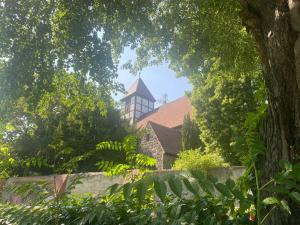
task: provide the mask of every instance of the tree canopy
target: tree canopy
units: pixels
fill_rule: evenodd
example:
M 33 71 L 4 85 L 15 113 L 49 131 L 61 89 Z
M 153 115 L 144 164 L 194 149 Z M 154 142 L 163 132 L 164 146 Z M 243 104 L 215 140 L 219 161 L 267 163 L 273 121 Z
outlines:
M 165 60 L 170 63 L 170 68 L 177 72 L 177 76 L 187 76 L 193 85 L 192 102 L 196 109 L 196 118 L 199 125 L 201 140 L 208 151 L 219 151 L 226 161 L 236 165 L 241 164 L 241 155 L 245 154 L 248 149 L 245 139 L 244 122 L 249 112 L 255 112 L 258 107 L 265 102 L 264 87 L 260 62 L 253 37 L 247 32 L 239 17 L 241 7 L 238 1 L 223 1 L 213 0 L 211 1 L 179 1 L 155 1 L 155 7 L 149 8 L 150 13 L 145 16 L 147 21 L 151 21 L 151 25 L 138 41 L 137 54 L 137 61 L 125 65 L 133 72 L 138 73 L 143 67 L 161 62 Z
M 104 140 L 121 141 L 127 134 L 132 133 L 132 129 L 127 122 L 123 120 L 111 96 L 115 92 L 123 90 L 122 85 L 116 82 L 117 72 L 117 66 L 113 58 L 114 52 L 112 48 L 113 39 L 112 27 L 109 23 L 111 13 L 109 1 L 106 5 L 96 5 L 91 1 L 43 1 L 32 0 L 28 1 L 1 1 L 0 10 L 0 57 L 1 61 L 0 74 L 0 117 L 3 151 L 3 157 L 14 160 L 16 167 L 10 172 L 21 175 L 26 175 L 34 172 L 45 173 L 96 170 L 95 164 L 104 154 L 85 159 L 84 155 L 90 150 L 94 149 L 97 143 Z M 80 163 L 84 159 L 84 164 Z
M 74 119 L 77 112 L 82 112 L 82 108 L 71 105 L 83 101 L 89 107 L 89 103 L 95 100 L 87 99 L 80 94 L 79 100 L 70 98 L 65 87 L 60 87 L 60 91 L 65 94 L 66 100 L 59 94 L 51 94 L 53 88 L 58 88 L 57 82 L 65 82 L 58 74 L 67 74 L 71 84 L 80 87 L 93 82 L 94 88 L 90 89 L 92 96 L 96 93 L 106 100 L 100 104 L 99 112 L 107 111 L 104 102 L 110 99 L 110 92 L 121 89 L 115 81 L 118 57 L 126 46 L 136 49 L 137 61 L 133 63 L 129 62 L 124 66 L 134 72 L 139 72 L 143 67 L 168 60 L 171 68 L 179 74 L 189 77 L 195 88 L 193 95 L 195 104 L 199 104 L 198 111 L 199 124 L 202 131 L 201 138 L 209 148 L 220 148 L 232 156 L 234 161 L 238 160 L 232 146 L 244 146 L 242 125 L 247 112 L 262 108 L 266 109 L 264 116 L 254 127 L 262 130 L 263 138 L 266 148 L 261 162 L 262 180 L 266 181 L 279 170 L 278 161 L 282 159 L 299 162 L 300 134 L 299 117 L 300 113 L 299 72 L 299 28 L 290 24 L 299 24 L 292 18 L 299 18 L 299 1 L 295 0 L 274 1 L 270 0 L 230 0 L 226 1 L 214 0 L 207 1 L 193 0 L 176 1 L 172 0 L 133 1 L 101 0 L 50 0 L 46 1 L 30 0 L 26 1 L 10 0 L 2 0 L 0 6 L 0 92 L 1 100 L 0 104 L 1 122 L 7 131 L 2 133 L 3 138 L 8 138 L 7 132 L 14 132 L 16 127 L 22 131 L 35 129 L 35 121 L 46 118 L 50 114 L 47 110 L 57 99 L 61 100 L 60 109 L 69 110 L 70 104 L 76 111 L 64 116 L 67 120 Z M 279 213 L 274 213 L 268 224 L 297 224 L 299 220 L 293 216 L 288 220 Z M 259 77 L 263 77 L 267 96 L 267 108 L 265 99 L 255 97 L 264 95 L 263 85 Z M 217 134 L 218 125 L 224 131 Z M 207 116 L 208 121 L 203 120 Z
M 253 39 L 246 31 L 239 18 L 240 5 L 235 1 L 180 1 L 141 1 L 136 2 L 104 1 L 85 1 L 81 0 L 71 1 L 62 0 L 41 2 L 34 0 L 24 2 L 14 1 L 4 1 L 0 8 L 1 50 L 2 63 L 0 93 L 3 97 L 1 101 L 1 120 L 17 129 L 10 133 L 11 141 L 14 133 L 24 134 L 27 138 L 18 140 L 23 147 L 27 142 L 35 143 L 27 136 L 39 130 L 41 137 L 48 133 L 40 130 L 48 125 L 52 128 L 51 135 L 54 139 L 62 135 L 62 129 L 83 131 L 83 126 L 88 134 L 89 128 L 82 124 L 98 123 L 87 118 L 88 112 L 99 113 L 100 117 L 112 106 L 110 94 L 121 89 L 121 85 L 115 82 L 118 57 L 126 46 L 136 49 L 137 61 L 132 63 L 128 62 L 125 67 L 136 73 L 144 67 L 167 60 L 179 76 L 184 75 L 189 77 L 194 89 L 192 98 L 197 110 L 196 116 L 201 132 L 200 136 L 207 150 L 220 151 L 227 161 L 236 164 L 240 163 L 239 152 L 247 149 L 243 134 L 243 124 L 247 113 L 256 109 L 258 103 L 254 96 L 259 87 L 260 66 Z M 52 146 L 63 146 L 67 144 L 48 142 Z M 73 124 L 67 129 L 69 123 Z
M 191 118 L 189 114 L 188 114 L 186 115 L 185 115 L 183 123 L 181 130 L 181 149 L 182 151 L 187 150 L 196 149 L 201 147 L 202 145 L 201 141 L 199 136 L 200 132 L 196 122 L 192 119 Z

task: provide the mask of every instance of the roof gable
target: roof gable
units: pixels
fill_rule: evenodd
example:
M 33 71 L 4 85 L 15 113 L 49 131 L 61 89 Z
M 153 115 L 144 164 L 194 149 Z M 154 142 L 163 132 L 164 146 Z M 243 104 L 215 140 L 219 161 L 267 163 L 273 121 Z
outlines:
M 155 102 L 155 100 L 151 93 L 141 78 L 139 78 L 131 85 L 126 94 L 121 100 L 123 100 L 133 95 L 137 95 L 144 98 L 148 99 L 154 102 Z
M 188 98 L 189 97 L 184 96 L 174 101 L 161 106 L 161 107 L 155 109 L 151 112 L 145 114 L 138 120 L 137 125 L 138 128 L 142 128 L 146 126 L 149 121 L 156 123 L 169 128 L 172 128 L 180 126 L 183 124 L 184 116 L 189 113 L 191 116 L 192 114 L 192 106 Z
M 152 129 L 161 145 L 164 152 L 175 156 L 178 154 L 181 148 L 181 135 L 179 131 L 178 130 L 166 127 L 163 126 L 150 121 L 147 125 L 147 126 L 151 126 Z

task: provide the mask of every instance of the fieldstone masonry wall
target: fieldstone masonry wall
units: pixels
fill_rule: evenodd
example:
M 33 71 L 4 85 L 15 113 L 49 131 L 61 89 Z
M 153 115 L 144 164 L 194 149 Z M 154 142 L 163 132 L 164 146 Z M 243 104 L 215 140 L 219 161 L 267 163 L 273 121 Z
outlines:
M 156 167 L 159 171 L 160 170 L 164 169 L 164 162 L 163 155 L 164 157 L 164 152 L 156 135 L 150 125 L 145 128 L 145 134 L 142 138 L 139 147 L 139 151 L 142 153 L 152 157 L 156 159 L 157 161 Z
M 127 182 L 127 179 L 122 176 L 105 176 L 104 173 L 99 172 L 95 173 L 88 173 L 84 174 L 80 184 L 77 184 L 71 193 L 81 194 L 88 193 L 99 194 L 103 194 L 107 188 L 116 183 L 123 184 Z M 40 182 L 38 181 L 48 182 L 53 185 L 54 176 L 38 176 L 34 177 L 21 177 L 11 178 L 7 180 L 0 180 L 0 200 L 5 201 L 19 201 L 18 196 L 13 196 L 5 189 L 10 185 L 19 185 L 23 183 L 34 182 Z M 209 173 L 213 175 L 221 181 L 224 181 L 230 178 L 235 180 L 242 175 L 245 169 L 244 167 L 232 167 L 228 168 L 222 168 L 210 170 Z M 162 170 L 158 170 L 151 172 L 161 176 L 170 173 L 174 173 L 178 174 L 185 173 L 184 171 Z M 76 176 L 75 174 L 71 176 Z

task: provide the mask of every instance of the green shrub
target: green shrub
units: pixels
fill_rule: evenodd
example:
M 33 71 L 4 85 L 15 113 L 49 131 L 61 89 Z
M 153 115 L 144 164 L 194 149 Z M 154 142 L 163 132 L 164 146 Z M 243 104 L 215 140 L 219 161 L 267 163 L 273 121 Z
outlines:
M 114 152 L 123 153 L 124 159 L 123 164 L 115 160 L 102 160 L 97 163 L 98 167 L 101 171 L 105 171 L 106 175 L 110 176 L 115 175 L 126 175 L 129 170 L 138 169 L 141 173 L 141 174 L 152 168 L 154 168 L 156 164 L 156 159 L 153 158 L 144 154 L 138 153 L 138 146 L 139 140 L 136 135 L 130 135 L 125 137 L 123 142 L 111 141 L 107 141 L 99 143 L 96 147 L 97 151 L 109 150 Z
M 142 225 L 168 225 L 183 224 L 206 225 L 210 224 L 227 225 L 250 225 L 255 224 L 249 218 L 249 212 L 246 211 L 250 206 L 253 200 L 253 196 L 246 199 L 240 191 L 234 188 L 235 184 L 233 181 L 229 181 L 224 184 L 219 183 L 212 177 L 206 176 L 200 172 L 193 172 L 184 176 L 171 174 L 162 177 L 152 176 L 147 176 L 140 180 L 122 185 L 112 185 L 107 195 L 99 196 L 76 196 L 64 195 L 56 199 L 52 199 L 45 201 L 39 201 L 37 205 L 31 204 L 27 205 L 20 205 L 0 204 L 0 225 L 56 225 L 60 224 L 69 225 L 133 225 L 137 224 Z M 235 200 L 245 207 L 238 209 L 234 209 Z M 219 193 L 218 197 L 212 193 L 215 188 Z
M 173 169 L 182 170 L 206 170 L 214 168 L 223 167 L 227 167 L 230 165 L 226 163 L 225 163 L 223 158 L 217 153 L 209 153 L 201 152 L 200 150 L 196 149 L 194 150 L 189 150 L 180 152 L 178 158 L 175 162 L 173 168 Z
M 188 114 L 186 115 L 185 115 L 181 131 L 181 140 L 182 150 L 186 150 L 195 149 L 200 147 L 203 146 L 203 142 L 202 144 L 199 136 L 200 132 L 197 124 L 195 120 L 192 120 L 189 114 Z
M 282 162 L 281 165 L 284 169 L 267 183 L 257 186 L 255 192 L 241 189 L 239 183 L 229 179 L 225 183 L 219 182 L 216 178 L 198 171 L 192 171 L 180 174 L 169 174 L 160 177 L 156 175 L 146 176 L 142 179 L 122 185 L 115 184 L 109 188 L 107 195 L 97 196 L 72 196 L 65 194 L 49 198 L 47 191 L 40 191 L 45 186 L 31 186 L 29 190 L 45 198 L 34 200 L 29 204 L 23 205 L 0 204 L 0 225 L 57 225 L 61 224 L 68 225 L 160 225 L 233 225 L 263 225 L 274 209 L 278 208 L 290 214 L 291 212 L 288 204 L 287 197 L 296 204 L 300 204 L 300 194 L 299 183 L 300 163 L 293 165 L 287 162 Z M 254 194 L 262 191 L 269 193 L 268 197 L 263 199 Z M 275 192 L 283 194 L 284 200 L 270 194 Z M 28 190 L 18 189 L 17 193 L 29 194 Z M 76 185 L 77 180 L 71 182 Z M 256 177 L 257 182 L 260 177 Z

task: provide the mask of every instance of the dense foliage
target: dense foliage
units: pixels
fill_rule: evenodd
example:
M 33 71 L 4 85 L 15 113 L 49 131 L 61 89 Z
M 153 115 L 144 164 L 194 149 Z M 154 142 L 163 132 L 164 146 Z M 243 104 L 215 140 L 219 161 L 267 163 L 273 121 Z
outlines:
M 95 157 L 85 158 L 85 154 L 95 149 L 96 144 L 104 140 L 120 141 L 127 135 L 133 132 L 128 123 L 122 120 L 115 104 L 111 98 L 111 94 L 122 89 L 121 85 L 115 82 L 117 65 L 113 62 L 112 38 L 111 29 L 108 25 L 109 12 L 98 14 L 101 7 L 92 6 L 92 2 L 78 1 L 71 3 L 67 1 L 1 1 L 0 8 L 0 99 L 1 148 L 0 159 L 9 159 L 0 163 L 6 167 L 1 172 L 3 176 L 42 174 L 96 170 L 95 163 L 99 160 L 109 156 L 108 154 L 99 154 Z
M 262 94 L 263 90 L 263 86 L 259 90 L 259 84 L 258 77 L 246 75 L 234 75 L 221 72 L 215 73 L 209 74 L 205 81 L 197 81 L 194 79 L 195 84 L 193 94 L 193 99 L 194 105 L 197 110 L 197 119 L 200 130 L 201 130 L 200 137 L 205 147 L 206 151 L 217 151 L 221 153 L 222 157 L 233 165 L 240 165 L 242 156 L 247 152 L 246 135 L 246 129 L 244 125 L 249 113 L 255 111 L 260 102 L 266 100 L 264 95 L 257 96 L 256 92 Z
M 201 132 L 200 136 L 206 150 L 219 151 L 227 162 L 240 165 L 240 157 L 247 148 L 244 135 L 243 124 L 247 113 L 254 110 L 257 103 L 254 94 L 258 88 L 260 68 L 253 41 L 247 33 L 238 18 L 239 4 L 235 1 L 222 2 L 218 1 L 184 1 L 179 4 L 175 1 L 140 1 L 136 2 L 102 1 L 89 1 L 77 0 L 71 3 L 65 0 L 40 2 L 36 0 L 24 1 L 3 1 L 0 7 L 1 70 L 0 83 L 1 107 L 1 122 L 16 130 L 11 137 L 9 142 L 12 147 L 28 157 L 39 155 L 45 157 L 44 152 L 73 152 L 76 156 L 102 140 L 114 139 L 109 132 L 101 133 L 94 132 L 96 126 L 103 130 L 121 126 L 108 122 L 103 114 L 107 112 L 116 115 L 111 102 L 110 93 L 121 89 L 120 85 L 115 82 L 118 57 L 126 45 L 137 49 L 137 62 L 133 65 L 125 65 L 135 72 L 146 66 L 168 60 L 171 68 L 181 75 L 187 75 L 194 87 L 193 102 L 197 110 L 196 116 Z M 63 86 L 66 82 L 76 86 L 77 91 L 71 92 Z M 91 144 L 87 137 L 96 133 L 100 138 Z M 59 116 L 56 110 L 64 110 Z
M 114 110 L 110 93 L 121 89 L 119 84 L 115 83 L 117 58 L 125 46 L 129 46 L 137 49 L 137 61 L 134 65 L 126 64 L 125 66 L 135 72 L 140 71 L 143 67 L 167 60 L 178 75 L 188 76 L 194 86 L 193 101 L 197 109 L 197 120 L 201 132 L 200 136 L 207 152 L 218 151 L 226 161 L 236 164 L 241 162 L 241 155 L 256 154 L 256 148 L 251 145 L 258 139 L 256 117 L 252 113 L 246 123 L 254 119 L 254 129 L 247 129 L 246 135 L 243 126 L 247 113 L 258 109 L 266 103 L 264 98 L 254 98 L 259 92 L 263 93 L 263 85 L 259 78 L 263 68 L 268 91 L 270 105 L 269 116 L 265 128 L 267 139 L 268 155 L 266 155 L 266 172 L 274 173 L 278 170 L 277 159 L 288 158 L 298 161 L 297 154 L 292 150 L 297 149 L 299 134 L 297 101 L 299 95 L 295 80 L 295 67 L 288 63 L 294 62 L 292 46 L 296 34 L 281 34 L 290 32 L 287 1 L 274 2 L 266 11 L 266 15 L 262 16 L 261 1 L 242 1 L 244 21 L 255 37 L 265 66 L 261 68 L 253 39 L 247 32 L 239 17 L 241 6 L 239 2 L 234 0 L 222 1 L 217 0 L 203 1 L 187 0 L 183 1 L 163 0 L 143 1 L 67 0 L 46 1 L 30 0 L 26 1 L 2 0 L 0 6 L 0 130 L 1 141 L 0 163 L 1 175 L 30 174 L 34 172 L 47 173 L 52 170 L 65 171 L 73 171 L 80 167 L 79 162 L 86 156 L 81 154 L 85 147 L 93 144 L 88 137 L 92 134 L 105 135 L 110 133 L 97 133 L 94 124 L 107 122 L 105 115 Z M 250 156 L 249 165 L 248 176 L 255 174 L 257 220 L 260 225 L 273 209 L 269 211 L 260 207 L 261 190 L 273 183 L 287 186 L 272 190 L 268 194 L 278 191 L 298 201 L 298 165 L 288 165 L 285 172 L 264 185 L 260 185 L 256 159 Z M 225 203 L 217 201 L 213 197 L 197 214 L 213 211 L 212 216 L 206 216 L 222 222 L 239 223 L 237 219 L 246 217 L 243 212 L 240 218 L 232 214 L 233 200 L 229 211 Z M 167 207 L 167 215 L 172 214 L 164 222 L 190 221 L 180 217 L 175 213 L 187 207 L 202 204 L 176 199 L 181 207 Z M 3 218 L 8 215 L 8 220 L 17 218 L 11 216 L 10 211 L 29 210 L 30 217 L 33 212 L 31 208 L 4 206 Z M 268 205 L 277 205 L 289 212 L 286 201 L 271 197 L 262 202 Z M 150 215 L 152 220 L 164 218 L 145 210 L 146 206 L 137 208 L 138 222 L 149 220 L 139 220 L 140 216 Z M 44 209 L 41 205 L 33 211 L 45 219 L 51 206 Z M 170 181 L 170 188 L 177 197 L 180 191 L 179 182 Z M 145 184 L 140 183 L 141 188 L 135 190 L 143 197 Z M 27 216 L 24 223 L 33 222 Z M 102 130 L 112 126 L 109 122 Z M 213 210 L 221 211 L 221 217 Z M 290 172 L 296 168 L 297 174 Z M 121 213 L 124 208 L 121 201 Z M 270 175 L 265 173 L 265 180 Z M 156 204 L 153 209 L 160 208 Z M 259 116 L 264 115 L 259 110 Z
M 190 115 L 188 114 L 184 116 L 183 124 L 181 130 L 181 141 L 182 147 L 181 145 L 181 150 L 187 150 L 199 148 L 202 144 L 199 136 L 200 132 L 198 127 L 195 121 L 191 119 Z
M 224 1 L 213 0 L 209 1 L 158 1 L 151 7 L 145 4 L 147 14 L 140 22 L 151 21 L 148 32 L 140 30 L 143 36 L 137 40 L 138 44 L 137 53 L 137 61 L 131 65 L 127 65 L 133 72 L 137 72 L 146 66 L 166 61 L 170 62 L 170 68 L 177 72 L 178 76 L 187 76 L 193 85 L 192 102 L 196 109 L 195 117 L 199 126 L 201 139 L 207 151 L 219 151 L 224 159 L 234 165 L 241 165 L 241 157 L 247 150 L 244 125 L 247 113 L 255 111 L 258 101 L 255 96 L 258 91 L 264 88 L 261 76 L 261 67 L 253 38 L 248 34 L 239 17 L 240 7 L 239 2 L 234 0 Z
M 9 223 L 21 225 L 30 224 L 80 224 L 84 225 L 91 224 L 129 224 L 197 224 L 201 225 L 214 224 L 226 225 L 249 224 L 255 224 L 249 220 L 249 212 L 244 211 L 250 207 L 251 201 L 243 197 L 243 193 L 236 189 L 229 190 L 236 185 L 231 179 L 225 185 L 218 182 L 211 177 L 207 178 L 199 172 L 194 174 L 185 176 L 178 176 L 170 175 L 157 179 L 156 175 L 119 187 L 115 185 L 110 188 L 111 195 L 103 196 L 99 198 L 91 197 L 82 197 L 76 196 L 72 197 L 64 196 L 59 199 L 46 202 L 41 202 L 37 207 L 26 207 L 7 205 L 0 205 L 0 223 Z M 234 201 L 239 195 L 239 201 L 243 203 L 243 207 L 235 210 Z M 216 188 L 221 195 L 215 196 L 212 188 Z M 23 217 L 13 216 L 18 214 Z
M 138 153 L 138 149 L 139 139 L 137 136 L 131 135 L 124 138 L 123 142 L 116 142 L 108 141 L 97 144 L 96 149 L 102 151 L 108 150 L 115 154 L 111 160 L 102 160 L 97 163 L 98 168 L 106 172 L 106 175 L 125 175 L 131 170 L 135 169 L 139 171 L 139 174 L 142 174 L 148 170 L 155 168 L 156 164 L 156 159 L 153 158 L 144 154 Z M 123 163 L 118 162 L 115 156 L 119 153 L 124 155 L 124 159 Z
M 216 152 L 212 152 L 210 153 L 204 152 L 199 149 L 194 149 L 196 150 L 187 150 L 179 153 L 178 158 L 175 162 L 172 168 L 178 170 L 201 170 L 206 171 L 210 169 L 217 168 L 227 167 L 230 165 L 226 163 L 225 163 L 224 159 Z
M 247 188 L 239 182 L 235 182 L 230 179 L 223 183 L 217 181 L 214 177 L 204 174 L 199 171 L 193 171 L 180 174 L 170 174 L 166 175 L 148 174 L 142 179 L 122 185 L 114 185 L 110 187 L 107 194 L 99 197 L 87 196 L 54 195 L 45 185 L 29 185 L 27 189 L 21 186 L 13 189 L 16 193 L 26 196 L 35 195 L 26 205 L 18 205 L 0 204 L 0 225 L 26 225 L 33 224 L 46 225 L 67 224 L 73 225 L 112 224 L 143 224 L 147 225 L 162 224 L 178 224 L 213 225 L 217 224 L 224 225 L 246 225 L 255 224 L 262 225 L 274 209 L 281 209 L 287 213 L 291 213 L 288 203 L 284 198 L 277 198 L 273 196 L 274 192 L 287 194 L 293 202 L 300 205 L 300 197 L 298 183 L 300 166 L 282 162 L 283 170 L 274 178 L 263 185 L 259 185 L 255 192 L 269 193 L 266 198 L 258 198 Z M 77 181 L 71 181 L 71 187 L 75 185 Z M 254 211 L 260 207 L 259 213 Z
M 115 109 L 111 99 L 103 99 L 99 90 L 93 82 L 86 82 L 81 84 L 75 74 L 63 73 L 58 73 L 53 79 L 51 86 L 51 91 L 43 91 L 35 111 L 28 110 L 22 118 L 15 118 L 9 122 L 6 126 L 5 136 L 1 139 L 2 144 L 8 148 L 11 156 L 15 163 L 15 167 L 6 175 L 28 175 L 36 173 L 43 174 L 68 172 L 97 171 L 96 162 L 104 158 L 110 158 L 108 154 L 91 154 L 95 149 L 96 144 L 105 140 L 120 141 L 127 135 L 134 132 L 126 120 L 121 119 L 120 111 Z M 25 100 L 22 104 L 24 108 L 29 108 L 28 104 Z M 7 150 L 1 154 L 8 154 Z M 86 153 L 90 156 L 85 157 Z

